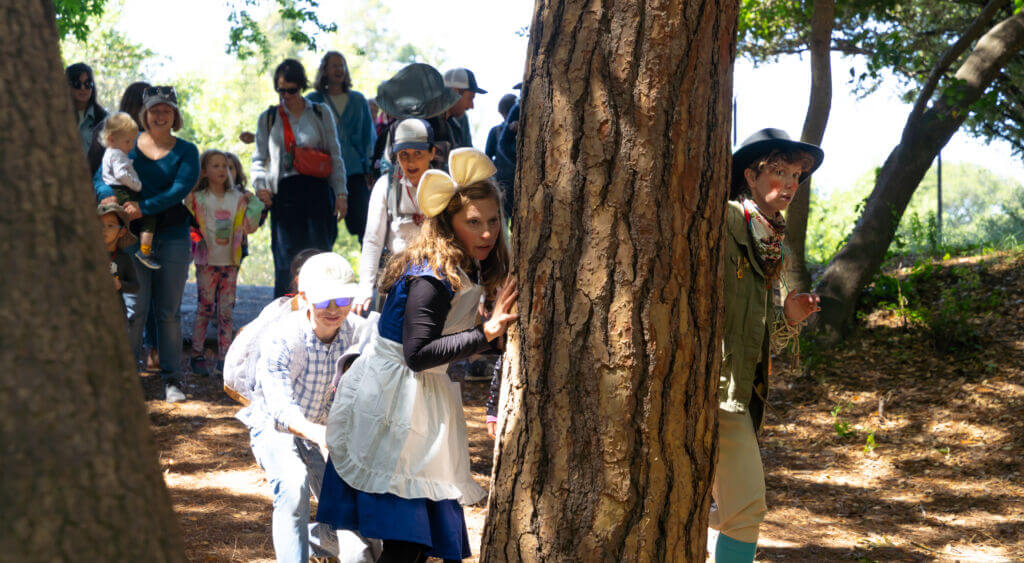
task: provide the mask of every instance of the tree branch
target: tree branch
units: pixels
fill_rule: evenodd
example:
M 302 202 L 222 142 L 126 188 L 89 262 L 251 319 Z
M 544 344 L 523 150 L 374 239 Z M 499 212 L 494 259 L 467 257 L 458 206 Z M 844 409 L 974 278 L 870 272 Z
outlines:
M 999 10 L 1005 4 L 1006 0 L 990 0 L 964 33 L 950 48 L 945 51 L 938 61 L 934 64 L 928 77 L 923 85 L 908 119 L 908 123 L 916 120 L 922 115 L 930 100 L 942 76 L 949 68 L 988 28 L 988 24 Z

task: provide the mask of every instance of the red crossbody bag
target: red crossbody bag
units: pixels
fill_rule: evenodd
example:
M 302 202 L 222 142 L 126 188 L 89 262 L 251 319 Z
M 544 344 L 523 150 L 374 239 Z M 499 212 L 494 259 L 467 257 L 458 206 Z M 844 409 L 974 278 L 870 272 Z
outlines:
M 331 156 L 325 152 L 312 148 L 296 146 L 294 134 L 287 115 L 282 106 L 278 105 L 278 111 L 284 126 L 284 138 L 286 151 L 292 155 L 292 164 L 295 170 L 301 174 L 318 178 L 327 178 L 332 171 Z

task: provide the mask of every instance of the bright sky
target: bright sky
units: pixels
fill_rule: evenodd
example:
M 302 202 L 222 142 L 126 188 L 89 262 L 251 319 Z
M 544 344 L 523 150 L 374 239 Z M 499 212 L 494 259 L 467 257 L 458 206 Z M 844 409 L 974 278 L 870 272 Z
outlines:
M 429 42 L 443 49 L 448 58 L 439 70 L 461 66 L 473 70 L 481 87 L 490 93 L 476 96 L 476 108 L 469 115 L 474 128 L 474 143 L 482 149 L 487 130 L 500 119 L 496 109 L 499 98 L 523 77 L 527 39 L 516 32 L 530 24 L 534 2 L 527 0 L 447 0 L 441 3 L 418 0 L 386 0 L 391 13 L 385 27 L 401 35 L 404 41 L 414 44 Z M 862 100 L 855 99 L 846 83 L 851 60 L 833 55 L 833 99 L 829 123 L 823 143 L 826 159 L 816 175 L 816 185 L 827 190 L 850 188 L 859 176 L 881 164 L 899 139 L 910 106 L 899 101 L 895 89 L 887 86 Z M 230 72 L 234 59 L 223 52 L 227 36 L 227 9 L 224 1 L 180 0 L 172 3 L 147 0 L 125 0 L 121 26 L 132 38 L 171 60 L 163 71 L 169 75 L 198 70 L 211 73 Z M 737 132 L 739 141 L 762 127 L 779 127 L 798 138 L 806 110 L 810 82 L 809 59 L 791 56 L 778 63 L 756 67 L 743 60 L 737 61 L 734 89 L 738 107 Z M 1024 166 L 1004 143 L 987 144 L 958 132 L 943 151 L 944 162 L 974 162 L 1024 184 Z M 322 21 L 338 21 L 344 14 L 341 2 L 323 2 Z M 364 88 L 368 98 L 375 93 L 372 88 Z

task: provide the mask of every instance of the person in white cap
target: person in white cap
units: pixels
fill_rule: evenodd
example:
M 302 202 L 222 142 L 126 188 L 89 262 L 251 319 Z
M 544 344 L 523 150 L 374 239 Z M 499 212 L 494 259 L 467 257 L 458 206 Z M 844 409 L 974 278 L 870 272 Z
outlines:
M 370 309 L 382 256 L 403 251 L 418 235 L 425 218 L 417 203 L 417 187 L 421 177 L 429 169 L 436 154 L 433 131 L 430 125 L 424 120 L 416 118 L 408 118 L 396 123 L 391 151 L 391 160 L 398 163 L 398 168 L 378 179 L 371 193 L 359 266 L 359 286 L 353 311 L 360 315 Z
M 341 557 L 341 561 L 370 562 L 375 560 L 375 546 L 352 532 L 335 533 L 329 526 L 310 524 L 310 495 L 319 495 L 321 480 L 325 470 L 326 421 L 334 396 L 334 386 L 342 357 L 353 347 L 358 347 L 357 337 L 365 320 L 349 313 L 356 288 L 353 269 L 339 254 L 327 252 L 312 256 L 303 264 L 298 277 L 299 295 L 305 306 L 286 315 L 261 339 L 261 352 L 251 404 L 235 415 L 250 428 L 250 443 L 256 461 L 264 470 L 274 492 L 272 534 L 277 561 L 304 562 L 309 560 L 311 548 L 314 556 Z
M 466 112 L 474 107 L 474 99 L 476 94 L 484 94 L 488 92 L 480 88 L 477 83 L 473 72 L 465 68 L 456 68 L 447 71 L 444 75 L 445 86 L 452 88 L 460 95 L 460 99 L 448 110 L 446 116 L 448 124 L 452 131 L 454 148 L 467 147 L 472 147 L 472 139 L 468 119 Z

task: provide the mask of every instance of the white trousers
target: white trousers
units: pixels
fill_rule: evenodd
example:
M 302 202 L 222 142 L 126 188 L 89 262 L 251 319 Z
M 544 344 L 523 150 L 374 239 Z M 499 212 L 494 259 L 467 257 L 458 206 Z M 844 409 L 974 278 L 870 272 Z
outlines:
M 764 473 L 755 432 L 749 413 L 731 413 L 719 409 L 719 443 L 717 463 L 712 492 L 717 506 L 711 511 L 709 523 L 710 527 L 729 537 L 742 542 L 756 543 L 759 535 L 759 526 L 766 514 Z

